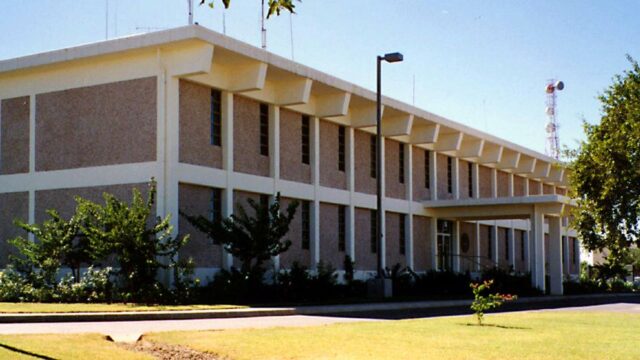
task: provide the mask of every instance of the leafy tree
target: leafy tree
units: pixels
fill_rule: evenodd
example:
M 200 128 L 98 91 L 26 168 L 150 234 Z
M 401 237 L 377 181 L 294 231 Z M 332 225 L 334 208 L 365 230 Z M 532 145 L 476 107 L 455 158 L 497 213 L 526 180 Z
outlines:
M 90 244 L 87 238 L 80 233 L 81 216 L 75 215 L 68 220 L 64 220 L 55 210 L 47 210 L 49 218 L 40 225 L 35 224 L 31 225 L 18 220 L 15 223 L 18 227 L 33 235 L 37 241 L 33 241 L 20 237 L 8 241 L 16 247 L 21 256 L 11 256 L 12 262 L 18 270 L 31 276 L 40 275 L 43 283 L 53 285 L 60 266 L 65 266 L 71 268 L 75 283 L 80 280 L 80 269 L 83 264 L 89 265 L 95 258 Z
M 631 244 L 640 245 L 638 235 L 640 220 L 640 67 L 637 62 L 628 56 L 632 69 L 614 77 L 612 85 L 599 98 L 602 104 L 602 117 L 600 123 L 593 125 L 585 123 L 586 141 L 581 143 L 570 166 L 572 173 L 570 179 L 574 197 L 577 201 L 573 224 L 587 249 L 596 250 L 608 249 L 610 254 L 608 260 L 613 265 L 622 262 Z
M 91 242 L 101 246 L 100 253 L 113 253 L 119 265 L 118 273 L 122 282 L 122 286 L 127 300 L 150 302 L 156 302 L 161 294 L 162 286 L 156 278 L 159 270 L 180 267 L 186 264 L 176 261 L 176 256 L 181 247 L 185 245 L 188 240 L 188 235 L 181 238 L 171 236 L 172 228 L 170 224 L 170 217 L 151 219 L 156 192 L 156 182 L 152 179 L 149 188 L 149 193 L 145 201 L 139 190 L 133 189 L 133 199 L 130 205 L 107 193 L 103 194 L 104 206 L 81 198 L 77 198 L 79 212 L 86 216 L 81 226 L 81 230 Z
M 247 200 L 254 213 L 249 215 L 242 206 L 238 206 L 237 212 L 226 219 L 220 219 L 212 221 L 200 215 L 194 216 L 182 213 L 192 225 L 212 239 L 214 244 L 223 246 L 225 250 L 240 260 L 241 264 L 241 272 L 246 278 L 261 281 L 264 270 L 263 263 L 271 258 L 284 252 L 290 247 L 291 241 L 283 239 L 289 230 L 289 226 L 295 214 L 298 205 L 295 201 L 289 204 L 285 213 L 281 212 L 280 197 L 279 192 L 271 205 L 264 203 L 256 202 L 252 199 Z
M 293 0 L 268 0 L 268 7 L 267 18 L 274 14 L 280 15 L 281 11 L 285 10 L 295 14 L 295 5 Z M 201 0 L 200 5 L 207 3 L 210 7 L 214 8 L 215 1 Z M 229 8 L 231 0 L 221 0 L 225 8 Z M 263 5 L 265 1 L 263 0 Z

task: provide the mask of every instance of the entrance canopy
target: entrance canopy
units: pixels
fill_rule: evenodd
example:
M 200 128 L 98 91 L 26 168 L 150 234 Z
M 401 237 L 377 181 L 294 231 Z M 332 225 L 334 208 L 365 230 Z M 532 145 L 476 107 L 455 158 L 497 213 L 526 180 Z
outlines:
M 484 198 L 475 198 L 451 200 L 432 200 L 424 201 L 423 204 L 429 215 L 438 218 L 443 218 L 455 220 L 485 220 L 508 219 L 527 219 L 534 215 L 535 210 L 549 216 L 566 216 L 570 207 L 575 206 L 575 200 L 565 196 L 553 194 L 554 195 L 541 195 L 510 197 Z

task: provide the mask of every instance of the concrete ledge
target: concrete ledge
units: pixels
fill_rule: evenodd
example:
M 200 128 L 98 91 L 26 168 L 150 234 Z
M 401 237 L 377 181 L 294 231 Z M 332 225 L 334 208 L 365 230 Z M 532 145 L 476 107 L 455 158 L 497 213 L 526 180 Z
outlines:
M 302 315 L 314 315 L 362 313 L 393 311 L 463 308 L 469 306 L 473 300 L 468 299 L 455 300 L 375 303 L 312 306 L 259 308 L 230 309 L 222 310 L 159 311 L 137 312 L 107 312 L 85 313 L 40 313 L 18 314 L 0 314 L 0 323 L 43 323 L 66 322 L 133 321 L 170 320 L 241 318 L 248 317 Z M 515 307 L 536 308 L 536 303 L 541 308 L 550 307 L 582 306 L 591 303 L 622 302 L 640 302 L 640 294 L 589 294 L 591 295 L 549 296 L 519 298 L 516 302 L 508 304 L 505 309 Z

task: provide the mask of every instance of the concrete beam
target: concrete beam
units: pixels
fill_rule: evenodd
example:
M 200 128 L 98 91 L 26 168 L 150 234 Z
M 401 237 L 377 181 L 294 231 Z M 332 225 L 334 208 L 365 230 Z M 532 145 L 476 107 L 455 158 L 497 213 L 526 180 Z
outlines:
M 348 114 L 350 100 L 351 98 L 351 94 L 347 92 L 340 92 L 342 93 L 337 93 L 323 96 L 316 99 L 315 115 L 321 118 L 344 116 Z
M 412 127 L 410 136 L 410 140 L 411 144 L 430 144 L 435 143 L 438 139 L 440 126 L 438 123 L 433 125 L 417 125 Z
M 515 170 L 516 173 L 521 174 L 529 174 L 533 173 L 534 170 L 536 165 L 537 159 L 533 158 L 534 157 L 525 156 L 521 155 L 519 161 L 518 165 Z
M 266 63 L 256 62 L 251 64 L 243 66 L 239 68 L 233 69 L 227 74 L 228 78 L 227 80 L 229 91 L 234 92 L 243 92 L 264 89 L 268 65 Z
M 411 129 L 413 123 L 414 115 L 410 114 L 404 114 L 399 116 L 387 117 L 382 117 L 382 135 L 386 137 L 391 136 L 410 135 Z
M 533 176 L 534 178 L 538 178 L 540 179 L 548 177 L 550 172 L 551 166 L 551 164 L 547 162 L 541 161 L 536 161 L 536 164 L 533 172 Z
M 376 126 L 377 117 L 375 104 L 369 106 L 360 107 L 354 108 L 349 110 L 349 113 L 346 117 L 347 122 L 351 124 L 352 127 L 357 128 Z M 381 115 L 384 116 L 384 106 L 381 106 Z
M 554 183 L 559 183 L 562 181 L 564 172 L 564 168 L 558 165 L 554 164 L 551 167 L 550 172 L 548 178 L 548 180 Z
M 503 150 L 502 158 L 501 159 L 497 166 L 499 168 L 504 170 L 508 170 L 517 169 L 521 154 L 519 152 L 511 151 L 505 151 Z
M 490 143 L 485 143 L 484 146 L 482 155 L 479 159 L 478 162 L 482 164 L 494 164 L 500 162 L 502 156 L 503 150 L 502 146 Z
M 284 106 L 304 104 L 309 102 L 312 84 L 313 80 L 306 78 L 291 80 L 274 83 L 276 92 L 275 101 L 277 105 Z
M 464 140 L 458 153 L 458 156 L 464 158 L 479 158 L 482 154 L 484 146 L 485 141 L 482 139 L 474 139 L 470 140 Z
M 434 151 L 457 151 L 460 149 L 463 137 L 463 132 L 454 132 L 456 133 L 440 134 L 437 141 L 434 145 Z
M 205 74 L 210 72 L 212 65 L 214 46 L 207 43 L 199 43 L 195 44 L 191 44 L 179 47 L 178 49 L 162 52 L 162 60 L 170 76 L 186 76 L 200 74 Z

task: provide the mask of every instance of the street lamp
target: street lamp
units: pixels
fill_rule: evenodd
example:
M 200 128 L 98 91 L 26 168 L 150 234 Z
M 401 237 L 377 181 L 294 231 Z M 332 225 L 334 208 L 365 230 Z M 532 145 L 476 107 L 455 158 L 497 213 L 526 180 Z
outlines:
M 381 123 L 381 65 L 382 61 L 393 63 L 403 61 L 403 55 L 398 52 L 385 54 L 384 56 L 377 56 L 377 95 L 376 108 L 377 116 L 376 129 L 377 133 L 376 144 L 377 144 L 376 151 L 377 209 L 376 240 L 377 238 L 377 293 L 387 297 L 391 296 L 391 285 L 385 284 L 384 273 L 382 267 L 382 260 L 384 255 L 382 249 L 382 231 L 381 226 L 383 221 L 382 202 L 382 169 L 381 152 L 382 146 Z

